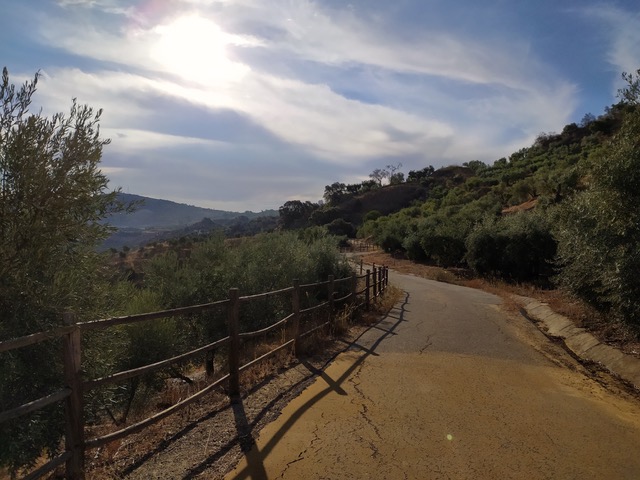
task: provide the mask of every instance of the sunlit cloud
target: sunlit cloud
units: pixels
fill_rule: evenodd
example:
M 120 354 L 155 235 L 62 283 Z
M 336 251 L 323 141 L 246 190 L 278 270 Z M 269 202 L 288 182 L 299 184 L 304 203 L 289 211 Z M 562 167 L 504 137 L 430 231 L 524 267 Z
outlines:
M 630 11 L 622 9 L 613 5 L 600 4 L 595 6 L 588 7 L 583 10 L 587 15 L 602 22 L 607 36 L 607 60 L 617 73 L 624 72 L 635 72 L 640 66 L 640 11 Z M 614 85 L 614 92 L 623 85 L 620 75 L 616 75 Z
M 407 170 L 479 159 L 490 162 L 531 143 L 539 132 L 559 130 L 579 109 L 581 91 L 577 79 L 560 74 L 526 36 L 519 36 L 516 26 L 482 36 L 472 29 L 452 28 L 454 18 L 423 3 L 395 5 L 382 2 L 335 3 L 304 0 L 178 0 L 171 2 L 143 1 L 135 5 L 119 0 L 60 0 L 56 5 L 33 15 L 38 21 L 35 38 L 50 53 L 51 62 L 36 66 L 43 72 L 38 97 L 45 113 L 68 110 L 71 98 L 103 109 L 102 132 L 114 140 L 105 150 L 105 167 L 116 180 L 145 191 L 171 192 L 174 198 L 198 197 L 198 201 L 222 201 L 224 195 L 255 197 L 250 189 L 211 188 L 212 183 L 230 183 L 232 175 L 261 192 L 261 198 L 318 198 L 328 182 L 367 178 L 367 169 L 401 161 Z M 638 15 L 596 5 L 588 14 L 612 27 L 608 60 L 617 67 L 638 61 Z M 407 23 L 400 10 L 409 16 L 412 9 L 434 9 L 427 25 Z M 193 184 L 189 194 L 179 193 L 182 184 L 189 178 Z M 244 172 L 260 175 L 260 190 Z M 149 165 L 161 165 L 153 173 L 145 172 Z
M 216 24 L 209 20 L 198 16 L 191 15 L 180 17 L 168 24 L 155 27 L 153 31 L 158 37 L 157 41 L 150 47 L 150 57 L 167 70 L 176 73 L 185 79 L 198 82 L 212 87 L 231 81 L 239 81 L 251 69 L 246 65 L 229 60 L 226 53 L 227 44 L 247 45 L 252 43 L 244 39 L 224 33 Z
M 225 52 L 226 45 L 260 47 L 276 52 L 291 52 L 304 59 L 336 66 L 358 63 L 396 71 L 439 76 L 467 82 L 499 85 L 535 94 L 544 83 L 545 89 L 565 87 L 551 85 L 542 78 L 544 70 L 538 66 L 538 61 L 517 48 L 496 49 L 494 45 L 484 45 L 476 41 L 454 38 L 439 31 L 416 38 L 412 49 L 388 35 L 380 35 L 375 24 L 367 23 L 350 10 L 334 11 L 332 16 L 320 9 L 317 4 L 309 1 L 289 2 L 275 1 L 266 5 L 262 2 L 246 2 L 226 8 L 219 16 L 224 21 L 226 16 L 234 15 L 241 17 L 241 21 L 257 23 L 269 31 L 277 30 L 283 32 L 277 40 L 227 33 L 206 16 L 190 15 L 181 16 L 147 30 L 136 29 L 119 32 L 99 31 L 89 25 L 83 30 L 65 29 L 69 34 L 60 38 L 60 30 L 49 36 L 50 41 L 60 40 L 61 46 L 75 53 L 105 60 L 176 73 L 192 81 L 201 81 L 212 90 L 220 84 L 219 80 L 240 80 L 250 70 L 249 66 L 228 59 Z

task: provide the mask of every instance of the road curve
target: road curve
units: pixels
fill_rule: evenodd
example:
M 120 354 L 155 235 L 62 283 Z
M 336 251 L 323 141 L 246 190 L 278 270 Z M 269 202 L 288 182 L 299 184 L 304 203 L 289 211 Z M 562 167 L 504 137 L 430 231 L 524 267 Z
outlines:
M 499 298 L 485 292 L 393 273 L 390 281 L 404 291 L 403 299 L 382 321 L 366 332 L 348 351 L 340 355 L 310 387 L 284 409 L 280 417 L 261 431 L 258 440 L 227 479 L 498 479 L 639 479 L 640 471 L 640 404 L 636 399 L 612 394 L 584 374 L 580 366 L 523 318 L 503 312 Z

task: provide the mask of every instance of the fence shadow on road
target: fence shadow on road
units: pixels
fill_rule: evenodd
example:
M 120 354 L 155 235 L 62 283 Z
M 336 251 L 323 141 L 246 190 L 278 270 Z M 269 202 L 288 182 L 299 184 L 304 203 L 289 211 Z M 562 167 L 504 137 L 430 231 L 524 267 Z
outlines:
M 378 356 L 375 350 L 386 338 L 397 334 L 395 331 L 401 323 L 406 322 L 405 316 L 406 308 L 410 296 L 408 292 L 404 292 L 405 296 L 401 304 L 396 306 L 386 315 L 359 335 L 354 341 L 348 342 L 345 348 L 330 360 L 320 369 L 313 367 L 306 362 L 302 362 L 313 374 L 326 382 L 327 386 L 299 407 L 285 422 L 264 447 L 260 451 L 257 444 L 251 440 L 252 448 L 244 451 L 247 462 L 247 466 L 236 475 L 236 479 L 252 478 L 254 480 L 267 480 L 267 476 L 264 461 L 273 450 L 278 443 L 302 416 L 306 412 L 331 392 L 335 392 L 341 395 L 348 395 L 341 386 L 360 365 L 371 355 Z M 336 379 L 331 379 L 326 373 L 325 369 L 339 354 L 350 350 L 358 350 L 364 352 Z M 238 438 L 242 444 L 248 442 L 246 426 L 241 421 L 238 430 Z M 393 322 L 389 327 L 389 319 Z M 372 335 L 379 332 L 378 337 Z
M 341 340 L 346 346 L 319 368 L 304 360 L 301 361 L 309 373 L 275 397 L 259 411 L 250 423 L 247 418 L 242 398 L 213 411 L 193 421 L 165 440 L 133 464 L 120 473 L 124 476 L 132 474 L 148 460 L 165 450 L 193 430 L 202 422 L 207 421 L 228 409 L 232 410 L 236 428 L 237 436 L 220 446 L 217 450 L 187 471 L 182 478 L 186 479 L 201 475 L 239 444 L 242 451 L 249 461 L 249 467 L 238 474 L 237 478 L 267 479 L 263 461 L 273 449 L 277 443 L 304 413 L 322 398 L 333 391 L 341 395 L 347 395 L 341 385 L 358 366 L 369 356 L 378 356 L 375 350 L 379 344 L 387 338 L 396 334 L 395 329 L 405 320 L 404 316 L 409 299 L 409 294 L 405 292 L 403 300 L 378 321 L 370 326 L 351 342 Z M 323 379 L 328 387 L 300 407 L 262 451 L 258 452 L 253 435 L 253 431 L 262 419 L 286 396 L 293 390 L 299 389 L 314 377 Z M 339 355 L 350 350 L 356 350 L 364 352 L 338 379 L 331 379 L 325 371 L 329 364 Z M 250 389 L 247 395 L 254 393 L 264 387 L 271 379 L 265 379 Z
M 247 437 L 246 433 L 250 434 L 257 425 L 288 393 L 298 388 L 317 375 L 311 370 L 310 373 L 291 385 L 288 389 L 281 392 L 264 406 L 249 424 L 242 403 L 227 403 L 222 407 L 209 412 L 204 415 L 194 419 L 187 425 L 159 443 L 155 448 L 149 451 L 143 456 L 120 473 L 124 477 L 132 474 L 148 461 L 169 448 L 192 431 L 202 423 L 208 421 L 230 409 L 232 410 L 238 436 L 230 439 L 204 460 L 187 471 L 183 478 L 188 479 L 201 474 L 232 450 L 239 443 L 242 450 L 252 445 L 253 441 L 252 436 Z M 267 378 L 252 387 L 246 394 L 250 395 L 258 391 L 270 382 L 271 378 Z

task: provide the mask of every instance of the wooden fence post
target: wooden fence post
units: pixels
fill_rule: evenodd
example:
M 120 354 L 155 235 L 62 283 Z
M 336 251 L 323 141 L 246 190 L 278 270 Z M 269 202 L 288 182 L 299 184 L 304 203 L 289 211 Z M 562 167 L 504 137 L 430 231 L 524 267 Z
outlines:
M 352 277 L 351 284 L 351 303 L 354 304 L 356 303 L 357 295 L 357 281 L 358 279 L 356 274 L 355 273 Z
M 66 312 L 63 316 L 64 325 L 76 325 L 71 332 L 63 336 L 63 355 L 64 375 L 66 385 L 72 392 L 65 402 L 65 438 L 66 450 L 71 452 L 71 457 L 66 463 L 66 475 L 68 479 L 81 480 L 85 479 L 84 468 L 84 437 L 82 380 L 81 375 L 81 329 L 76 324 L 76 318 L 74 313 Z
M 330 315 L 333 315 L 335 307 L 334 304 L 334 294 L 335 288 L 334 279 L 334 275 L 329 275 L 328 280 L 328 293 L 329 307 Z
M 377 268 L 374 263 L 373 268 L 373 278 L 372 282 L 373 290 L 373 297 L 374 301 L 377 298 L 378 294 L 378 268 Z
M 240 309 L 239 296 L 239 291 L 236 287 L 229 290 L 229 297 L 230 303 L 228 309 L 228 330 L 230 339 L 229 352 L 229 395 L 233 404 L 239 401 L 240 389 L 239 375 L 240 351 L 239 324 L 239 313 Z
M 363 271 L 363 260 L 361 257 L 360 262 L 360 275 L 362 275 Z
M 381 267 L 381 275 L 380 282 L 381 286 L 380 287 L 381 293 L 385 291 L 386 283 L 386 278 L 387 268 L 388 267 L 385 266 Z
M 208 378 L 212 376 L 215 372 L 214 372 L 215 350 L 208 350 L 205 355 L 205 369 L 206 377 Z
M 368 268 L 366 271 L 366 276 L 365 301 L 366 309 L 369 310 L 370 306 L 370 271 Z
M 293 283 L 292 300 L 292 307 L 293 319 L 292 319 L 294 343 L 294 354 L 298 356 L 300 349 L 300 282 L 298 279 L 294 279 Z

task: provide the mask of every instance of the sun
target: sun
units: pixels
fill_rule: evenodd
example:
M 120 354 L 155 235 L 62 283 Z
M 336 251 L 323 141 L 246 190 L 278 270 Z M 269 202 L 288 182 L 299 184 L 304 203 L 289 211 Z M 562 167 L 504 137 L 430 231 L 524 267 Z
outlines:
M 167 24 L 155 27 L 154 32 L 158 38 L 151 48 L 150 55 L 163 69 L 180 76 L 186 80 L 209 84 L 223 84 L 241 79 L 250 68 L 245 65 L 232 61 L 227 56 L 227 45 L 235 43 L 233 36 L 226 33 L 211 20 L 197 15 L 181 16 Z

